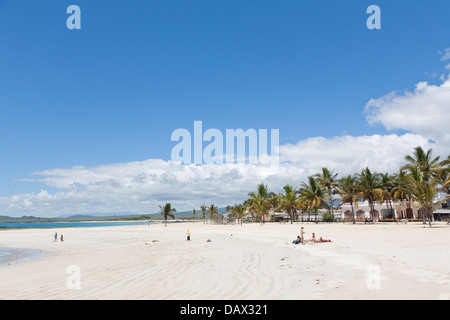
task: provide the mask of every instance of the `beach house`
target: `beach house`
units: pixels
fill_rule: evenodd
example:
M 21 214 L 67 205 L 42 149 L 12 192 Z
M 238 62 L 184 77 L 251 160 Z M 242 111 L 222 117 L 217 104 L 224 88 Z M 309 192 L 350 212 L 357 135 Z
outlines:
M 364 221 L 372 218 L 375 221 L 391 221 L 394 219 L 406 219 L 410 221 L 422 221 L 423 219 L 427 219 L 424 208 L 414 201 L 401 201 L 391 202 L 391 204 L 375 202 L 373 212 L 371 212 L 371 208 L 368 201 L 360 198 L 353 206 L 356 221 Z M 445 201 L 447 194 L 443 192 L 438 192 L 435 197 L 433 203 L 436 203 L 434 213 L 434 220 L 442 220 L 450 217 L 450 200 Z M 341 205 L 342 219 L 345 220 L 353 220 L 351 203 L 344 203 Z

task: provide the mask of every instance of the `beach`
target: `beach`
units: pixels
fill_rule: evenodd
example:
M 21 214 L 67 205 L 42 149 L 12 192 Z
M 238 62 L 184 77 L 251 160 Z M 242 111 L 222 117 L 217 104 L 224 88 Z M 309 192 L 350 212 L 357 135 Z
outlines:
M 31 260 L 0 267 L 0 299 L 101 299 L 202 300 L 259 300 L 338 299 L 346 300 L 377 299 L 450 299 L 450 258 L 448 247 L 450 236 L 450 226 L 443 223 L 434 223 L 432 229 L 420 223 L 399 224 L 391 223 L 372 224 L 278 223 L 231 225 L 211 225 L 200 221 L 164 224 L 81 228 L 0 230 L 0 246 L 38 251 L 45 253 Z M 333 241 L 328 243 L 292 244 L 303 225 L 306 239 L 310 239 L 313 231 L 319 237 Z M 187 229 L 191 235 L 191 241 L 186 240 Z M 54 233 L 58 232 L 58 241 L 54 242 Z M 61 232 L 64 236 L 64 243 L 59 238 Z

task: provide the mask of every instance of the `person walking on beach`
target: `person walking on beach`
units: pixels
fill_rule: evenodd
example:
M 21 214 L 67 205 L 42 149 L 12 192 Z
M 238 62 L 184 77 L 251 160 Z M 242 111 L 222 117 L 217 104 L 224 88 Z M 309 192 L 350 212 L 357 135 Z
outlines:
M 64 240 L 63 239 L 63 235 L 61 233 L 60 241 L 63 242 Z
M 55 233 L 54 237 L 54 241 L 57 242 L 57 233 Z
M 187 241 L 190 241 L 190 232 L 191 231 L 187 230 Z

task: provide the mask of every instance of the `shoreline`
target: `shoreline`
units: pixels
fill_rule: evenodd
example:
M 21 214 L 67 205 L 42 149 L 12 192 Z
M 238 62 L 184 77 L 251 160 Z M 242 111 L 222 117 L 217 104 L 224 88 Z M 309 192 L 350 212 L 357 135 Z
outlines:
M 0 268 L 0 299 L 144 299 L 167 300 L 255 299 L 278 300 L 321 299 L 450 299 L 450 257 L 445 254 L 450 234 L 450 226 L 437 224 L 435 228 L 424 227 L 421 223 L 404 225 L 384 224 L 367 225 L 298 223 L 290 224 L 274 224 L 214 225 L 188 221 L 184 223 L 160 224 L 87 228 L 72 228 L 64 230 L 64 242 L 54 242 L 52 236 L 57 229 L 37 229 L 9 230 L 0 233 L 0 245 L 10 247 L 23 247 L 48 253 L 41 258 Z M 332 243 L 310 243 L 303 245 L 292 244 L 302 225 L 305 229 L 307 240 L 314 231 L 316 236 L 331 239 Z M 72 266 L 80 267 L 81 289 L 75 290 L 67 288 L 67 281 L 71 275 L 67 269 Z M 191 231 L 191 241 L 186 241 L 186 229 Z

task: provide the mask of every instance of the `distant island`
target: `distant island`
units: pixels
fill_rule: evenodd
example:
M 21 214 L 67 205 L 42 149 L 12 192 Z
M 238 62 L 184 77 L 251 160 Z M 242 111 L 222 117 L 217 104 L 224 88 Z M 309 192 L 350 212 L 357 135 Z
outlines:
M 160 220 L 164 219 L 162 215 L 158 213 L 139 215 L 131 213 L 107 213 L 105 214 L 79 214 L 67 216 L 57 217 L 41 217 L 31 216 L 13 217 L 0 215 L 0 223 L 11 223 L 50 222 L 69 222 L 92 221 L 129 221 L 152 220 Z M 193 219 L 192 211 L 186 211 L 184 212 L 180 212 L 174 213 L 177 219 Z M 199 214 L 195 216 L 196 220 L 201 218 Z M 226 211 L 223 207 L 220 211 L 224 212 Z

